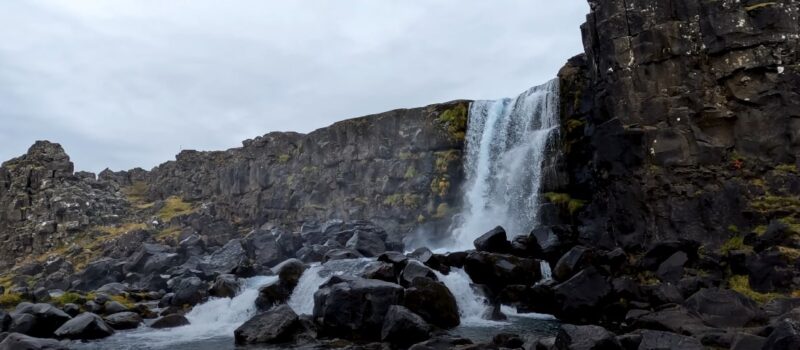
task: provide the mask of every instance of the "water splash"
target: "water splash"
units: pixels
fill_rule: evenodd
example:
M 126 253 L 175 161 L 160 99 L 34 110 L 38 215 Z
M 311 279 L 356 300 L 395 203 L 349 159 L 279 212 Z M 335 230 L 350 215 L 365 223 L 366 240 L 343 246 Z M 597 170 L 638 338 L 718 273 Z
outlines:
M 470 249 L 474 239 L 497 225 L 501 225 L 512 235 L 527 233 L 537 224 L 540 189 L 543 177 L 545 159 L 559 124 L 558 101 L 559 80 L 555 79 L 543 85 L 533 88 L 513 99 L 504 99 L 492 101 L 474 101 L 470 107 L 468 128 L 466 138 L 465 172 L 467 180 L 463 200 L 464 209 L 454 220 L 452 249 Z
M 310 315 L 313 311 L 314 303 L 314 295 L 321 285 L 328 281 L 332 275 L 343 275 L 356 276 L 360 275 L 369 264 L 374 262 L 370 259 L 349 259 L 345 260 L 334 260 L 321 265 L 317 264 L 311 266 L 303 273 L 287 304 L 298 314 Z
M 487 320 L 482 317 L 487 309 L 488 304 L 486 298 L 475 291 L 472 287 L 470 278 L 463 269 L 454 268 L 446 275 L 436 272 L 438 279 L 445 284 L 454 296 L 459 309 L 459 314 L 462 325 L 485 325 L 500 324 L 501 322 Z
M 550 264 L 545 260 L 541 260 L 540 263 L 540 267 L 541 275 L 542 277 L 540 282 L 543 282 L 552 280 L 552 272 Z

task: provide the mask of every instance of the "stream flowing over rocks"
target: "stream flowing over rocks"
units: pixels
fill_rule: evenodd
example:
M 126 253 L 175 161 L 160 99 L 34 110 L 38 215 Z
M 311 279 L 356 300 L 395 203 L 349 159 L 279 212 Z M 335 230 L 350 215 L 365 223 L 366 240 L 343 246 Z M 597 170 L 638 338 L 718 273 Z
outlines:
M 182 151 L 175 159 L 150 170 L 77 172 L 64 149 L 57 143 L 37 140 L 24 155 L 1 163 L 0 178 L 0 350 L 35 349 L 209 350 L 214 349 L 709 349 L 800 350 L 800 1 L 589 0 L 591 11 L 581 29 L 585 52 L 570 59 L 554 80 L 509 99 L 493 101 L 457 101 L 346 120 L 308 134 L 270 133 L 223 152 Z

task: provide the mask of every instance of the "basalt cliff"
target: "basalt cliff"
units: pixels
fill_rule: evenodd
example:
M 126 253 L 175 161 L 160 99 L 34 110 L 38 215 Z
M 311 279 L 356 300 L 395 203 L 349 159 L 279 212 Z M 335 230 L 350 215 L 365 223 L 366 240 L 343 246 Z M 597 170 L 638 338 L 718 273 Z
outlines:
M 346 120 L 308 134 L 272 133 L 244 142 L 242 147 L 216 152 L 183 151 L 173 160 L 149 170 L 77 172 L 59 144 L 38 140 L 26 154 L 0 165 L 0 304 L 1 308 L 17 307 L 10 315 L 0 310 L 0 331 L 14 331 L 0 344 L 34 342 L 23 335 L 75 339 L 101 338 L 144 322 L 151 328 L 185 326 L 187 311 L 211 297 L 234 297 L 244 286 L 243 278 L 268 275 L 273 280 L 258 289 L 255 305 L 261 310 L 234 332 L 236 344 L 279 344 L 314 348 L 535 349 L 800 349 L 800 2 L 737 0 L 589 0 L 591 11 L 581 29 L 585 52 L 568 60 L 556 80 L 560 126 L 545 137 L 536 224 L 527 232 L 507 232 L 501 227 L 477 235 L 469 250 L 437 254 L 420 244 L 447 240 L 465 205 L 470 132 L 474 102 L 458 101 Z M 529 334 L 500 334 L 482 343 L 448 333 L 465 318 L 463 300 L 481 300 L 485 319 L 505 320 L 501 305 L 523 312 L 554 314 L 562 324 Z M 309 271 L 326 278 L 309 291 L 304 288 Z M 308 307 L 291 303 L 304 292 Z

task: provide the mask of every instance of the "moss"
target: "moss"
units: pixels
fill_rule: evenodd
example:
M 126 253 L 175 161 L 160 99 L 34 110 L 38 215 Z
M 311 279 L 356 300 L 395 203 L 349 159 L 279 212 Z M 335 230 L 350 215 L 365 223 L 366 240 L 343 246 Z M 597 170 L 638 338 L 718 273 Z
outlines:
M 157 214 L 158 218 L 163 222 L 167 222 L 173 218 L 179 216 L 188 214 L 194 211 L 191 205 L 180 198 L 175 196 L 171 196 L 164 201 L 164 205 Z
M 791 173 L 795 174 L 798 173 L 798 169 L 796 165 L 794 164 L 782 164 L 775 167 L 775 170 L 780 172 L 787 173 Z
M 448 216 L 451 210 L 448 204 L 446 203 L 442 203 L 437 206 L 436 211 L 433 216 L 434 216 L 434 218 L 440 219 L 444 218 Z
M 588 201 L 571 198 L 570 194 L 562 193 L 548 192 L 550 193 L 544 193 L 544 197 L 551 203 L 565 208 L 569 211 L 570 215 L 573 215 L 587 204 Z
M 585 122 L 581 120 L 575 119 L 568 119 L 565 125 L 565 130 L 569 133 L 582 127 L 585 125 Z
M 291 158 L 292 157 L 288 154 L 280 154 L 277 159 L 279 163 L 284 164 L 288 162 Z
M 74 304 L 81 305 L 85 303 L 86 297 L 78 293 L 72 292 L 66 292 L 60 296 L 52 299 L 50 302 L 58 306 L 62 306 L 66 304 Z
M 398 154 L 398 158 L 401 160 L 411 160 L 418 159 L 418 158 L 414 153 L 410 152 L 401 152 Z
M 443 197 L 447 195 L 450 187 L 450 183 L 449 179 L 445 176 L 436 177 L 432 180 L 430 188 L 432 193 L 441 197 Z
M 413 166 L 409 166 L 406 170 L 404 175 L 404 179 L 408 180 L 409 179 L 413 179 L 417 174 L 416 170 Z
M 131 231 L 144 229 L 148 226 L 143 223 L 123 223 L 118 225 L 108 226 L 104 226 L 96 227 L 95 230 L 106 234 L 112 236 L 117 236 Z M 111 238 L 109 237 L 103 237 L 106 238 Z
M 742 294 L 760 303 L 765 303 L 769 301 L 773 300 L 777 298 L 784 297 L 780 294 L 774 293 L 762 293 L 754 291 L 750 286 L 748 276 L 744 275 L 736 275 L 729 278 L 728 282 L 729 288 Z
M 445 126 L 448 132 L 454 140 L 461 141 L 465 140 L 468 116 L 467 103 L 459 103 L 454 106 L 446 110 L 439 114 L 437 121 L 444 126 Z
M 147 183 L 140 181 L 134 181 L 131 185 L 126 187 L 121 190 L 125 195 L 130 203 L 136 207 L 148 207 L 148 205 L 152 206 L 152 203 L 148 203 L 147 197 L 148 187 Z
M 739 229 L 738 226 L 732 224 L 728 226 L 728 231 L 734 233 L 739 233 Z
M 779 221 L 786 225 L 789 229 L 792 232 L 796 234 L 800 234 L 800 221 L 794 217 L 789 216 L 791 217 L 786 217 L 779 219 Z
M 394 207 L 401 206 L 412 208 L 416 208 L 420 206 L 421 202 L 421 196 L 409 193 L 403 194 L 393 194 L 386 197 L 383 202 L 386 205 Z
M 314 166 L 304 166 L 301 170 L 302 173 L 307 174 L 314 173 L 318 171 L 318 167 Z
M 135 307 L 135 303 L 126 296 L 124 295 L 114 295 L 109 298 L 113 301 L 116 301 L 124 306 L 129 309 L 133 309 Z
M 287 186 L 293 186 L 295 182 L 295 176 L 292 174 L 287 176 L 286 181 Z
M 793 248 L 784 246 L 778 246 L 777 248 L 780 253 L 785 257 L 788 263 L 793 263 L 799 259 L 800 259 L 800 249 Z
M 740 250 L 744 250 L 748 251 L 752 250 L 752 247 L 744 243 L 744 237 L 739 235 L 738 235 L 731 238 L 724 243 L 720 248 L 720 253 L 726 254 L 732 251 Z
M 454 162 L 459 160 L 460 158 L 459 152 L 454 150 L 447 151 L 435 152 L 436 159 L 435 162 L 435 168 L 437 172 L 443 174 L 448 172 L 450 165 Z
M 170 240 L 177 240 L 179 237 L 182 231 L 180 227 L 174 226 L 176 227 L 169 227 L 164 229 L 160 231 L 155 235 L 155 239 L 162 242 Z
M 417 223 L 421 224 L 425 222 L 427 220 L 425 216 L 421 214 L 419 214 L 417 218 Z
M 796 196 L 778 196 L 769 194 L 757 198 L 750 203 L 751 207 L 756 210 L 762 212 L 785 211 L 791 211 L 800 212 L 800 197 Z
M 0 308 L 6 309 L 15 307 L 18 304 L 23 301 L 22 295 L 15 293 L 8 293 L 6 294 L 0 295 Z
M 761 225 L 754 228 L 753 231 L 756 235 L 760 236 L 766 233 L 767 227 L 766 225 Z
M 776 5 L 776 2 L 764 2 L 762 3 L 755 4 L 745 7 L 744 9 L 749 12 L 752 11 L 770 6 Z

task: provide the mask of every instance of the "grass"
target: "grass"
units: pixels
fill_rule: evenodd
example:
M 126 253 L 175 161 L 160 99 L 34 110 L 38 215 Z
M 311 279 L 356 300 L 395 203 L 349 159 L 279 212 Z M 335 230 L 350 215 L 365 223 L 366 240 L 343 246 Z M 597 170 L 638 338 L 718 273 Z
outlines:
M 172 196 L 167 198 L 164 202 L 164 206 L 158 211 L 157 216 L 162 222 L 168 222 L 173 218 L 181 215 L 185 215 L 193 212 L 192 205 L 184 201 L 180 197 Z
M 775 170 L 780 172 L 787 173 L 795 173 L 795 175 L 798 171 L 797 165 L 793 164 L 782 164 L 775 167 Z
M 394 207 L 399 206 L 403 206 L 411 208 L 416 208 L 420 206 L 421 202 L 421 196 L 409 193 L 403 194 L 393 194 L 386 197 L 383 202 L 384 205 L 392 206 Z
M 413 166 L 409 166 L 406 170 L 405 174 L 404 175 L 404 179 L 412 179 L 417 176 L 417 174 L 416 170 Z
M 127 187 L 122 190 L 126 196 L 128 200 L 133 206 L 141 209 L 145 209 L 151 207 L 153 203 L 148 203 L 147 193 L 148 189 L 147 183 L 140 181 L 136 181 L 132 183 L 132 185 Z
M 62 306 L 66 304 L 74 304 L 81 305 L 85 303 L 86 297 L 80 294 L 72 292 L 66 292 L 60 296 L 52 299 L 51 302 L 52 303 L 59 306 Z
M 292 157 L 288 154 L 282 154 L 278 156 L 278 159 L 279 163 L 284 164 L 288 162 L 291 158 Z
M 15 307 L 18 304 L 23 301 L 22 295 L 15 293 L 8 293 L 6 294 L 0 295 L 0 308 L 6 309 Z
M 776 293 L 762 293 L 755 291 L 750 287 L 749 280 L 748 276 L 744 275 L 734 275 L 729 278 L 728 282 L 729 288 L 746 296 L 750 298 L 759 303 L 765 303 L 775 299 L 783 297 L 783 295 Z
M 751 207 L 761 212 L 766 212 L 779 211 L 783 210 L 800 212 L 800 197 L 796 196 L 787 196 L 765 195 L 755 199 L 751 204 Z
M 156 234 L 154 238 L 158 241 L 163 242 L 169 240 L 177 240 L 177 239 L 182 231 L 180 227 L 174 226 L 176 227 L 169 227 L 162 230 Z
M 122 295 L 112 295 L 114 296 L 110 296 L 110 299 L 119 303 L 129 309 L 133 309 L 135 307 L 135 303 L 127 297 Z
M 726 254 L 732 251 L 743 250 L 748 251 L 752 251 L 752 247 L 748 245 L 744 244 L 744 236 L 737 235 L 731 238 L 724 243 L 720 248 L 720 252 Z
M 745 7 L 745 11 L 751 11 L 762 8 L 770 6 L 776 5 L 776 2 L 762 2 L 764 3 L 760 3 Z

